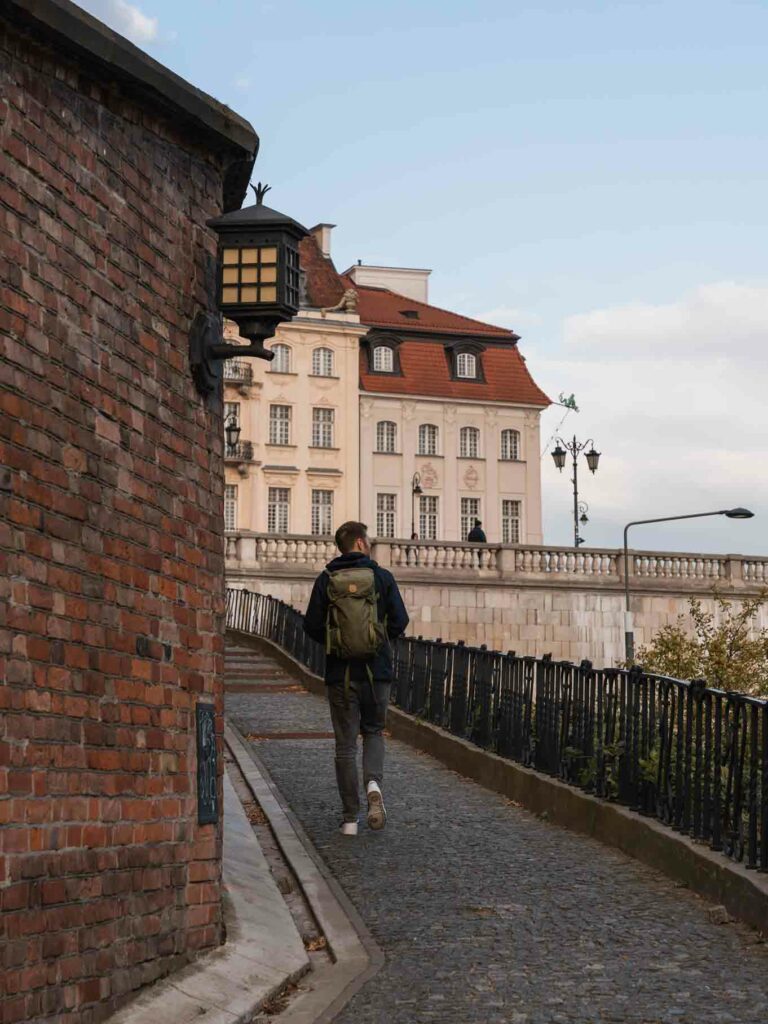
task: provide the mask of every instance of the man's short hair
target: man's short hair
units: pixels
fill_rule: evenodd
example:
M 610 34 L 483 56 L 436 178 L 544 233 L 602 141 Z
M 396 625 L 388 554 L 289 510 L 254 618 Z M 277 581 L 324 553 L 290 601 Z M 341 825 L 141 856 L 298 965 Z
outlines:
M 337 530 L 335 534 L 335 542 L 340 551 L 344 554 L 349 553 L 353 548 L 356 540 L 367 538 L 367 525 L 361 522 L 349 521 L 341 525 Z

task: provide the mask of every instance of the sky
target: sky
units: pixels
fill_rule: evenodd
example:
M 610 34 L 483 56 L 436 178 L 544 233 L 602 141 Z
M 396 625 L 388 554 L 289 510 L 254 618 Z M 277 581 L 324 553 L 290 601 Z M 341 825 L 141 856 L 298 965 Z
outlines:
M 594 477 L 582 461 L 580 497 L 588 504 L 587 546 L 617 547 L 627 521 L 745 506 L 756 512 L 749 522 L 716 518 L 635 528 L 632 545 L 660 550 L 765 553 L 768 546 L 768 474 L 766 468 L 768 369 L 768 203 L 766 197 L 768 78 L 768 2 L 595 2 L 470 0 L 361 0 L 353 6 L 333 0 L 139 0 L 89 0 L 80 4 L 162 62 L 251 121 L 262 141 L 254 178 L 271 183 L 270 203 L 305 224 L 334 222 L 333 256 L 339 271 L 355 262 L 431 268 L 430 302 L 515 329 L 531 372 L 550 397 L 575 394 L 578 414 L 553 405 L 542 417 L 542 475 L 545 542 L 572 544 L 570 475 L 555 470 L 547 443 L 556 432 L 594 442 L 603 457 Z

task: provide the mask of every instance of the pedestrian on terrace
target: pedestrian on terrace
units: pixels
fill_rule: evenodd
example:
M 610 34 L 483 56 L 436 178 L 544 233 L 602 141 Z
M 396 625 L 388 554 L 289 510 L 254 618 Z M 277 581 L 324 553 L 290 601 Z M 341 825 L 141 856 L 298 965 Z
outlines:
M 470 531 L 467 537 L 467 542 L 472 542 L 487 543 L 486 535 L 482 528 L 482 524 L 479 519 L 475 519 L 473 528 Z

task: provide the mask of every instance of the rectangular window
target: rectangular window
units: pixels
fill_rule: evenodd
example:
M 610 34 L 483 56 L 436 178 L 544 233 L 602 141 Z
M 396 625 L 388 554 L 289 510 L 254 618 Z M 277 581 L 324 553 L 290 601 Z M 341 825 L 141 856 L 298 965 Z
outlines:
M 516 544 L 520 543 L 520 535 L 521 501 L 517 500 L 505 500 L 502 500 L 502 543 L 507 544 Z
M 316 408 L 313 411 L 312 434 L 312 446 L 318 448 L 332 448 L 334 445 L 334 409 Z
M 269 436 L 269 443 L 275 445 L 290 445 L 291 421 L 291 407 L 283 405 L 270 405 Z
M 396 536 L 396 494 L 377 494 L 377 519 L 376 536 L 383 538 L 392 538 Z
M 229 531 L 233 531 L 237 529 L 237 505 L 238 489 L 237 485 L 225 485 L 224 490 L 224 522 L 225 530 Z
M 289 525 L 290 492 L 288 488 L 268 488 L 268 532 L 284 535 L 288 533 Z
M 329 490 L 312 490 L 311 525 L 311 534 L 316 535 L 331 535 L 333 531 L 332 523 L 333 519 L 333 492 Z
M 422 495 L 419 499 L 419 538 L 423 540 L 436 540 L 438 537 L 438 497 Z
M 462 497 L 460 504 L 461 536 L 461 540 L 467 540 L 468 535 L 474 525 L 474 521 L 481 518 L 480 512 L 481 506 L 480 498 L 468 497 Z

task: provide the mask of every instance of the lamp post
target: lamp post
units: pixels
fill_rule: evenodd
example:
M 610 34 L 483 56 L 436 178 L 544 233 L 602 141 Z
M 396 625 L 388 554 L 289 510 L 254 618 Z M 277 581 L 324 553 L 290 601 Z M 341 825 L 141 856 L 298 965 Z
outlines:
M 585 514 L 587 509 L 578 499 L 578 455 L 590 444 L 590 449 L 585 454 L 588 467 L 592 475 L 596 472 L 601 454 L 595 450 L 592 438 L 584 442 L 579 442 L 574 434 L 573 441 L 565 441 L 561 438 L 556 438 L 556 447 L 551 453 L 557 469 L 561 472 L 565 466 L 567 453 L 571 452 L 572 458 L 573 478 L 572 476 L 573 492 L 574 545 L 577 549 L 584 541 L 579 534 L 579 513 L 581 512 L 581 522 L 585 523 L 587 519 Z
M 256 204 L 212 219 L 206 224 L 218 234 L 218 257 L 216 267 L 216 294 L 219 313 L 215 315 L 199 311 L 193 323 L 189 338 L 191 371 L 199 392 L 207 396 L 216 390 L 222 375 L 222 363 L 226 358 L 247 356 L 271 360 L 275 354 L 264 347 L 264 340 L 273 336 L 279 323 L 292 319 L 299 309 L 300 266 L 298 244 L 308 231 L 293 219 L 264 205 L 263 199 L 270 186 L 255 185 Z M 251 343 L 243 346 L 223 343 L 221 315 L 237 323 L 240 334 Z
M 228 454 L 232 454 L 236 448 L 240 438 L 241 430 L 235 414 L 231 414 L 227 421 L 225 428 L 225 436 Z
M 420 484 L 420 474 L 417 472 L 413 475 L 411 484 L 412 488 L 412 520 L 411 539 L 415 534 L 415 508 L 417 495 L 421 495 L 423 491 Z
M 655 518 L 631 522 L 625 525 L 623 539 L 625 607 L 625 656 L 627 663 L 632 663 L 634 659 L 634 635 L 632 614 L 630 608 L 629 573 L 628 558 L 628 531 L 632 526 L 722 515 L 732 519 L 748 519 L 753 517 L 754 513 L 745 508 L 737 507 L 727 510 L 721 510 L 710 512 Z

